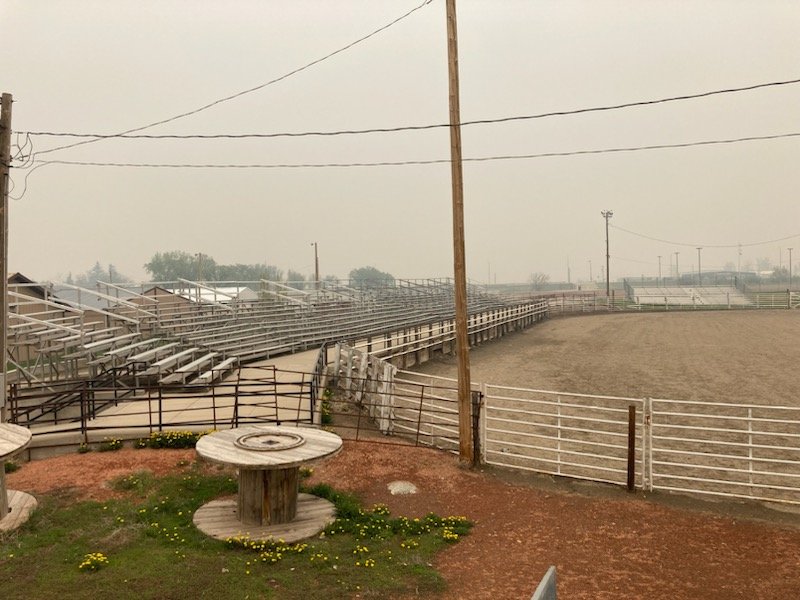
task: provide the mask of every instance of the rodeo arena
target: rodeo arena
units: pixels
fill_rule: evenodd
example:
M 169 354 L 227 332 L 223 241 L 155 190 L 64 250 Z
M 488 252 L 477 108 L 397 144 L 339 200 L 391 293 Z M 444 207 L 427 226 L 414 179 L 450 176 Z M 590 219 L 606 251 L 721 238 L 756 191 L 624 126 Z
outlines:
M 400 280 L 358 286 L 350 282 L 202 282 L 185 280 L 137 285 L 104 283 L 91 290 L 65 284 L 36 283 L 17 273 L 8 280 L 7 399 L 3 421 L 30 431 L 31 436 L 16 456 L 24 462 L 95 446 L 112 437 L 130 444 L 155 432 L 184 431 L 207 432 L 256 425 L 293 425 L 333 430 L 345 440 L 428 447 L 459 453 L 458 380 L 425 372 L 424 367 L 455 353 L 454 286 L 450 279 Z M 625 397 L 513 386 L 506 381 L 471 381 L 471 422 L 476 460 L 482 465 L 608 484 L 640 491 L 659 491 L 784 505 L 800 505 L 800 405 L 795 397 L 773 397 L 769 402 L 707 401 L 689 398 Z M 468 335 L 470 347 L 506 343 L 495 341 L 555 319 L 575 319 L 612 314 L 625 319 L 641 313 L 793 311 L 800 307 L 800 293 L 785 291 L 758 292 L 731 285 L 636 284 L 630 280 L 608 295 L 599 290 L 539 292 L 467 285 Z M 1 490 L 14 518 L 24 520 L 36 502 L 27 493 Z

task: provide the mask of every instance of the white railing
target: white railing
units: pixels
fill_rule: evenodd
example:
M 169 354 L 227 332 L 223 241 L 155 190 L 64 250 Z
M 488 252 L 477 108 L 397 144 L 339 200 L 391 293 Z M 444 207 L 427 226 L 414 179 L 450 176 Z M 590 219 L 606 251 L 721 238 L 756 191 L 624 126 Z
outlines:
M 629 406 L 635 406 L 635 485 L 640 488 L 786 503 L 800 504 L 800 406 L 781 405 L 777 406 L 589 395 L 473 383 L 473 391 L 480 391 L 483 397 L 479 431 L 482 460 L 487 464 L 621 485 L 627 483 Z M 400 370 L 394 381 L 395 433 L 417 436 L 417 442 L 449 450 L 458 449 L 457 380 Z
M 636 407 L 636 443 L 635 458 L 637 477 L 640 487 L 645 487 L 645 423 L 642 412 L 644 400 L 633 398 L 560 393 L 549 391 L 485 385 L 482 445 L 484 461 L 489 464 L 576 478 L 625 485 L 627 481 L 629 410 L 630 405 Z
M 717 495 L 780 502 L 800 503 L 800 407 L 755 405 L 652 399 L 651 457 L 653 489 Z

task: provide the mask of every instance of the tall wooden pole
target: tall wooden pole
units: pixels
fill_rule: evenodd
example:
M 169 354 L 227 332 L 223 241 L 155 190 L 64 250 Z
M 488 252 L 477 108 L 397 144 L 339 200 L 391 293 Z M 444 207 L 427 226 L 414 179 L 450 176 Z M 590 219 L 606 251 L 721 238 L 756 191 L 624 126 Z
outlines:
M 2 378 L 0 382 L 0 422 L 5 421 L 7 412 L 7 388 L 6 381 L 7 371 L 6 348 L 7 334 L 8 304 L 8 200 L 10 165 L 12 94 L 3 93 L 0 105 L 0 233 L 3 237 L 0 241 L 0 285 L 0 320 L 2 324 L 0 328 L 0 361 L 2 361 Z
M 453 225 L 455 306 L 456 345 L 458 360 L 459 455 L 460 463 L 471 466 L 475 463 L 472 438 L 471 417 L 471 388 L 467 326 L 467 313 L 463 189 L 460 119 L 457 36 L 455 0 L 446 0 L 448 47 L 449 99 Z

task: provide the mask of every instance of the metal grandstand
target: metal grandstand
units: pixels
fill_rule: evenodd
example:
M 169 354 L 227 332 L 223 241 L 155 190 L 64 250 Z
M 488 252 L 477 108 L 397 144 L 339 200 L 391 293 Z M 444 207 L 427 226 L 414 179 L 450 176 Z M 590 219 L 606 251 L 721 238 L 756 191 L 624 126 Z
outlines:
M 414 327 L 452 320 L 454 309 L 454 287 L 450 279 L 424 279 L 357 285 L 326 282 L 302 286 L 263 280 L 256 282 L 196 282 L 184 280 L 154 284 L 131 285 L 100 283 L 95 291 L 65 284 L 10 283 L 8 341 L 9 383 L 23 386 L 80 380 L 118 387 L 158 384 L 167 385 L 210 384 L 240 364 L 317 347 L 326 342 L 373 338 Z M 468 291 L 468 312 L 473 315 L 518 305 L 470 285 Z

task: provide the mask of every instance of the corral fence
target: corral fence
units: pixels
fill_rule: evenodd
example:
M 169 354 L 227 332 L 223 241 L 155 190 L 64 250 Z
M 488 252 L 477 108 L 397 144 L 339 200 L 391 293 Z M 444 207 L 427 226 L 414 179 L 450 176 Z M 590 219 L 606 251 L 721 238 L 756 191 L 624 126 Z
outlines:
M 612 295 L 606 296 L 604 292 L 588 291 L 565 292 L 558 294 L 551 294 L 543 298 L 547 303 L 550 316 L 566 316 L 586 313 L 609 312 L 657 312 L 707 310 L 760 310 L 793 309 L 800 308 L 800 292 L 789 291 L 771 292 L 755 292 L 746 294 L 747 303 L 738 302 L 729 297 L 713 303 L 683 303 L 671 301 L 667 296 L 661 303 L 640 302 L 636 297 L 630 298 L 623 292 L 612 290 Z
M 644 490 L 659 490 L 775 502 L 800 504 L 800 408 L 787 405 L 772 406 L 649 398 L 637 398 L 569 393 L 486 384 L 472 382 L 475 432 L 479 440 L 480 458 L 486 464 L 532 472 L 634 487 Z M 378 430 L 385 434 L 404 438 L 412 442 L 457 453 L 459 446 L 457 380 L 386 367 L 386 362 L 356 351 L 351 366 L 341 365 L 339 386 L 371 415 L 380 415 Z

